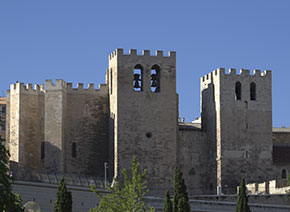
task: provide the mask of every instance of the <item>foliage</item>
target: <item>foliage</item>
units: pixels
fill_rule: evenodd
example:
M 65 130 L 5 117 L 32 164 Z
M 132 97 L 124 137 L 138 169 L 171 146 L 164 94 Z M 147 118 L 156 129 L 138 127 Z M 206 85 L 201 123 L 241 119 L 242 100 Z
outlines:
M 186 186 L 184 180 L 182 176 L 183 175 L 180 169 L 178 168 L 175 169 L 174 182 L 174 189 L 173 208 L 173 212 L 190 212 L 190 207 L 188 195 Z
M 236 212 L 249 212 L 251 211 L 248 205 L 248 197 L 246 192 L 246 188 L 245 181 L 243 178 L 242 180 L 239 187 L 237 203 L 236 210 Z
M 172 204 L 172 200 L 171 202 L 169 191 L 167 189 L 165 197 L 165 203 L 164 207 L 163 212 L 173 212 Z
M 21 197 L 17 194 L 12 193 L 12 188 L 11 184 L 12 178 L 9 174 L 9 165 L 8 167 L 9 162 L 9 158 L 10 156 L 9 151 L 7 151 L 5 147 L 4 141 L 5 140 L 0 137 L 0 211 L 12 212 L 16 212 L 21 211 Z
M 64 180 L 64 178 L 62 178 L 58 185 L 57 195 L 56 200 L 54 204 L 54 212 L 72 212 L 72 197 L 71 192 L 67 191 L 66 184 Z
M 290 174 L 288 174 L 287 181 L 287 186 L 290 186 Z
M 145 169 L 142 174 L 140 171 L 140 164 L 136 161 L 136 157 L 134 156 L 132 161 L 132 165 L 131 167 L 132 171 L 131 175 L 132 177 L 129 176 L 126 169 L 122 169 L 122 173 L 124 180 L 123 184 L 116 180 L 115 179 L 115 183 L 112 187 L 108 186 L 109 193 L 106 195 L 101 195 L 95 188 L 91 187 L 94 192 L 95 192 L 97 196 L 101 198 L 99 205 L 95 208 L 90 210 L 90 212 L 154 212 L 155 210 L 154 208 L 145 206 L 145 202 L 142 199 L 148 191 L 145 178 L 147 173 Z

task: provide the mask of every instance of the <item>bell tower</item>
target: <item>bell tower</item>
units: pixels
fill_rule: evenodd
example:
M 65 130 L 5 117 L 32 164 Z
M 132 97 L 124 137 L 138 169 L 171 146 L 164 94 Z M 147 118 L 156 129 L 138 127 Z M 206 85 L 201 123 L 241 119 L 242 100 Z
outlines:
M 116 178 L 120 178 L 120 170 L 123 168 L 130 168 L 133 155 L 135 155 L 140 163 L 141 168 L 147 168 L 147 178 L 148 186 L 154 189 L 160 190 L 171 185 L 173 170 L 176 163 L 176 147 L 178 124 L 177 120 L 178 116 L 178 97 L 176 91 L 176 52 L 170 52 L 168 56 L 163 56 L 163 51 L 157 51 L 155 55 L 150 55 L 150 50 L 144 50 L 142 55 L 137 55 L 137 51 L 133 49 L 128 54 L 124 54 L 123 49 L 118 49 L 109 55 L 109 67 L 108 72 L 110 111 L 111 130 L 110 137 L 111 144 L 114 148 L 113 158 L 114 168 L 113 173 Z
M 211 153 L 209 159 L 210 168 L 213 172 L 211 182 L 217 190 L 225 193 L 234 193 L 242 178 L 244 178 L 248 183 L 255 182 L 262 182 L 273 178 L 272 161 L 272 78 L 271 71 L 265 71 L 255 70 L 252 75 L 248 69 L 241 69 L 238 74 L 235 69 L 230 69 L 228 74 L 222 67 L 202 77 L 200 82 L 201 86 L 202 105 L 202 125 L 203 129 L 207 134 L 207 139 L 209 143 L 209 149 Z

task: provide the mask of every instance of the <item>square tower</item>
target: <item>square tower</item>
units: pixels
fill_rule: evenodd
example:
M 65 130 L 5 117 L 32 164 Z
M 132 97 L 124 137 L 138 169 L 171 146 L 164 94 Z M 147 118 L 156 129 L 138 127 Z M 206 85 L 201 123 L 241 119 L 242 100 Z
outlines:
M 207 133 L 211 156 L 209 160 L 209 168 L 213 169 L 212 183 L 222 190 L 223 193 L 234 193 L 242 178 L 245 178 L 247 182 L 256 182 L 268 180 L 273 176 L 272 169 L 272 92 L 271 71 L 266 71 L 262 73 L 260 70 L 255 70 L 253 76 L 248 69 L 242 69 L 238 75 L 235 69 L 230 69 L 229 75 L 225 73 L 225 69 L 219 69 L 201 78 L 201 90 L 202 124 L 203 130 Z
M 133 155 L 136 156 L 142 168 L 146 168 L 148 172 L 147 177 L 148 184 L 153 190 L 167 188 L 171 185 L 173 170 L 176 163 L 177 122 L 178 116 L 178 97 L 176 91 L 176 56 L 175 52 L 170 52 L 169 56 L 163 56 L 163 51 L 157 51 L 156 55 L 151 56 L 149 50 L 144 50 L 142 55 L 137 55 L 137 50 L 131 50 L 128 55 L 124 54 L 122 49 L 116 49 L 109 57 L 109 66 L 107 78 L 109 83 L 109 90 L 110 112 L 111 127 L 110 140 L 114 150 L 111 164 L 114 163 L 114 168 L 113 173 L 114 177 L 119 178 L 121 168 L 130 168 Z

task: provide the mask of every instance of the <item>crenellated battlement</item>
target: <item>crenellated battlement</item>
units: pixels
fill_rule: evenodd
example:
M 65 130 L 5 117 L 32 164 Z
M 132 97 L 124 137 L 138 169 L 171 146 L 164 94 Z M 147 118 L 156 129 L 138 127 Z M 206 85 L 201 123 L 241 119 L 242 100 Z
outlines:
M 207 82 L 209 80 L 213 77 L 222 76 L 228 77 L 232 76 L 251 77 L 265 77 L 267 78 L 272 76 L 272 71 L 270 70 L 266 70 L 262 72 L 258 69 L 255 69 L 252 74 L 249 69 L 240 69 L 239 73 L 237 73 L 237 70 L 233 68 L 230 68 L 227 74 L 225 68 L 219 68 L 208 74 L 203 76 L 201 81 L 203 82 Z
M 38 84 L 32 85 L 34 84 L 29 83 L 25 84 L 21 82 L 16 82 L 18 83 L 11 84 L 10 87 L 10 91 L 13 92 L 22 92 L 34 94 L 40 93 L 44 92 L 44 87 L 41 83 L 40 85 Z
M 140 55 L 138 54 L 136 49 L 129 49 L 129 54 L 125 54 L 123 49 L 119 48 L 118 48 L 109 55 L 109 60 L 113 59 L 117 56 L 132 56 L 149 57 L 166 58 L 173 59 L 171 58 L 175 59 L 176 57 L 176 52 L 174 51 L 169 51 L 167 56 L 164 55 L 162 50 L 157 50 L 154 55 L 151 55 L 151 54 L 150 50 L 142 50 L 142 54 Z
M 72 83 L 68 83 L 63 80 L 59 79 L 57 79 L 54 84 L 52 80 L 46 80 L 45 83 L 45 90 L 64 90 L 70 93 L 78 93 L 76 92 L 83 93 L 90 93 L 101 92 L 105 92 L 107 88 L 107 85 L 105 84 L 99 84 L 99 88 L 95 88 L 95 87 L 94 83 L 89 83 L 87 87 L 88 88 L 84 88 L 84 84 L 82 83 L 78 83 L 76 88 L 74 88 Z

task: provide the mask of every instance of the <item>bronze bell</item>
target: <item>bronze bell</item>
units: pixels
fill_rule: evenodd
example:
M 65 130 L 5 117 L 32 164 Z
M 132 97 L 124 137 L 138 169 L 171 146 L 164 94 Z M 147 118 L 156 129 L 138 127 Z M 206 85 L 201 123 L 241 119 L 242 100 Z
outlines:
M 157 75 L 156 74 L 152 74 L 151 77 L 152 82 L 151 87 L 157 87 Z
M 140 88 L 139 82 L 138 81 L 134 81 L 134 88 Z

